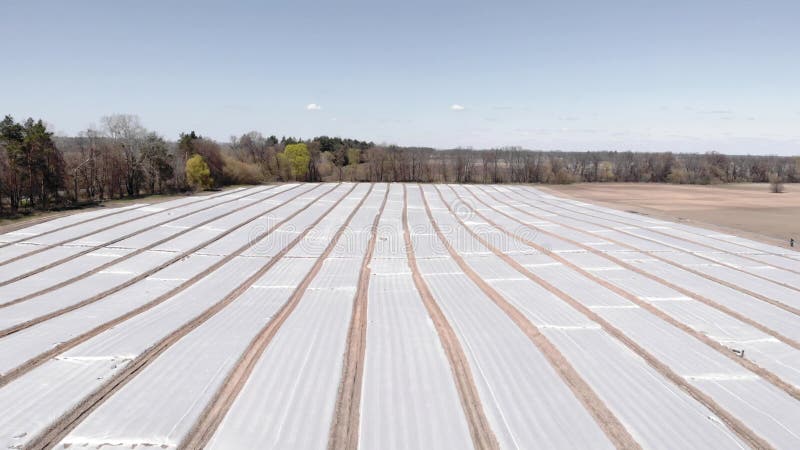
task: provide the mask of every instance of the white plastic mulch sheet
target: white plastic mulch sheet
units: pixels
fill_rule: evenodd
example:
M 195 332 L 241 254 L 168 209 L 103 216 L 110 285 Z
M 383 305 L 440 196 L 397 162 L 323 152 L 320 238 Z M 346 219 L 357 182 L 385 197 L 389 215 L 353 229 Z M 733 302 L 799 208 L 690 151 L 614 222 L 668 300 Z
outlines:
M 322 448 L 326 446 L 341 376 L 348 331 L 362 263 L 366 255 L 362 253 L 356 256 L 340 258 L 328 256 L 302 296 L 296 308 L 279 329 L 271 342 L 259 359 L 244 386 L 209 443 L 208 448 Z M 372 223 L 384 196 L 385 185 L 369 193 L 364 205 L 353 217 L 352 221 L 359 224 Z M 344 224 L 349 211 L 360 198 L 353 197 L 319 232 L 335 234 Z M 360 196 L 366 195 L 366 190 L 359 189 Z
M 437 333 L 413 281 L 404 243 L 402 222 L 403 200 L 401 185 L 393 185 L 378 227 L 377 243 L 370 265 L 371 274 L 368 295 L 366 348 L 361 409 L 359 446 L 363 448 L 469 448 L 472 444 L 467 424 L 448 362 Z

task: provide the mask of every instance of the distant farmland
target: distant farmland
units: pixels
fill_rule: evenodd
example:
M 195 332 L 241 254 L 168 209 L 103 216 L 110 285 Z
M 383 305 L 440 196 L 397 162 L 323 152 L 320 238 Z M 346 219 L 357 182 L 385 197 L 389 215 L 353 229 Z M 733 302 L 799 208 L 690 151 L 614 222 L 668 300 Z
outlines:
M 367 183 L 298 183 L 235 189 L 210 195 L 68 215 L 0 236 L 0 448 L 151 448 L 279 449 L 558 448 L 800 448 L 800 252 L 712 231 L 557 197 L 528 186 Z

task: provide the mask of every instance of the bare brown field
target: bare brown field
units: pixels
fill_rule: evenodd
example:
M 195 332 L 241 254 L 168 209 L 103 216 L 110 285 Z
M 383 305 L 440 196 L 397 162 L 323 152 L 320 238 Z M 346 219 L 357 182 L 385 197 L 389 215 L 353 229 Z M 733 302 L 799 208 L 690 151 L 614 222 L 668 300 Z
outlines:
M 766 183 L 730 184 L 709 186 L 626 183 L 580 183 L 568 185 L 536 186 L 552 193 L 601 204 L 613 208 L 647 215 L 668 220 L 676 220 L 731 232 L 776 245 L 787 246 L 790 236 L 800 241 L 800 184 L 785 184 L 785 192 L 780 194 L 770 193 Z

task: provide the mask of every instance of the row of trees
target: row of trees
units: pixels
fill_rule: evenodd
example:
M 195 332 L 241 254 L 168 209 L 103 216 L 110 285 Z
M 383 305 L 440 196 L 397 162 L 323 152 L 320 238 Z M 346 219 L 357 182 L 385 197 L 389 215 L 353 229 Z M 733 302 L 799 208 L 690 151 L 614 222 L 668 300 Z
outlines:
M 446 150 L 378 145 L 373 143 L 321 136 L 305 141 L 307 168 L 301 171 L 296 168 L 291 169 L 285 158 L 285 150 L 301 140 L 290 138 L 265 138 L 256 131 L 233 139 L 224 149 L 239 161 L 246 164 L 267 181 L 286 181 L 298 176 L 309 181 L 394 181 L 484 183 L 561 183 L 584 182 L 654 182 L 684 184 L 708 184 L 738 182 L 768 182 L 771 176 L 786 182 L 800 182 L 800 158 L 771 156 L 727 155 L 714 152 L 699 154 L 624 152 L 579 152 L 533 151 L 516 148 L 481 150 L 458 149 Z
M 0 215 L 5 211 L 5 200 L 9 208 L 14 211 L 22 207 L 31 208 L 48 208 L 52 198 L 57 198 L 60 189 L 64 187 L 65 162 L 62 154 L 53 142 L 52 135 L 41 120 L 28 119 L 23 123 L 16 123 L 9 115 L 0 124 L 0 144 L 4 148 L 0 153 Z
M 711 184 L 741 182 L 767 182 L 775 178 L 785 182 L 800 182 L 800 157 L 725 155 L 714 152 L 703 154 L 646 153 L 640 152 L 577 152 L 533 151 L 514 148 L 483 150 L 440 150 L 391 146 L 372 146 L 365 149 L 348 148 L 332 152 L 322 152 L 313 138 L 307 143 L 308 155 L 308 168 L 303 176 L 310 181 L 398 181 L 476 183 L 538 183 L 559 184 L 579 182 L 649 182 L 683 184 Z M 291 180 L 279 172 L 272 173 L 267 170 L 263 175 L 271 180 Z
M 323 136 L 305 140 L 292 137 L 265 136 L 253 131 L 221 144 L 192 132 L 180 134 L 178 141 L 171 142 L 142 126 L 138 116 L 114 115 L 101 118 L 99 127 L 92 127 L 73 137 L 55 137 L 41 120 L 28 119 L 20 124 L 8 115 L 0 124 L 0 214 L 14 214 L 20 211 L 72 206 L 146 194 L 172 193 L 227 185 L 296 180 L 311 181 L 402 181 L 425 182 L 492 183 L 649 182 L 700 184 L 735 182 L 800 182 L 800 158 L 769 156 L 730 156 L 717 153 L 691 154 L 621 152 L 572 152 L 530 151 L 517 148 L 482 150 L 455 149 L 449 150 L 378 145 L 371 142 Z

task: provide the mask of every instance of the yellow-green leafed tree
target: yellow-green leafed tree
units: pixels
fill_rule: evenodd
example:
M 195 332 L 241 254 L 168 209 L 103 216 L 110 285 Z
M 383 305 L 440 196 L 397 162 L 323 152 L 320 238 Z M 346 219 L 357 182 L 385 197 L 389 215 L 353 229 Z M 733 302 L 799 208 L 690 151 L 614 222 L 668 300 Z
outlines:
M 201 155 L 196 154 L 187 160 L 185 169 L 187 182 L 195 189 L 206 189 L 212 186 L 213 182 L 209 167 Z
M 284 154 L 289 164 L 292 177 L 296 180 L 301 177 L 305 176 L 308 170 L 308 165 L 310 161 L 310 153 L 305 143 L 300 143 L 296 144 L 290 144 L 285 146 Z

